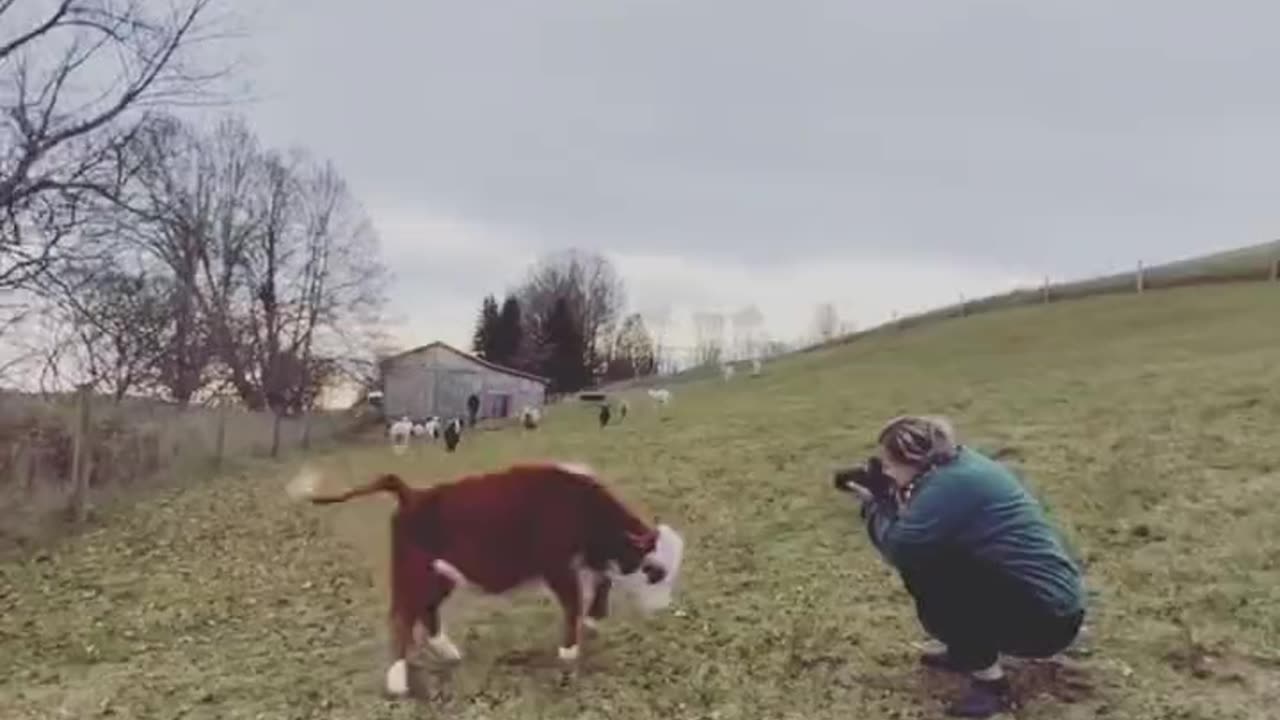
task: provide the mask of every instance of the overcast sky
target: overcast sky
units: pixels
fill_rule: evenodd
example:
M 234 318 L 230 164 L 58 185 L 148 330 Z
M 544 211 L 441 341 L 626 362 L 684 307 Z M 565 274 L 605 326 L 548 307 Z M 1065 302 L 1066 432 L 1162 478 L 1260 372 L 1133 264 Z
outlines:
M 268 143 L 300 144 L 337 161 L 374 219 L 396 278 L 391 307 L 406 345 L 440 339 L 465 344 L 482 294 L 503 291 L 538 253 L 572 245 L 607 252 L 626 279 L 633 308 L 670 306 L 677 314 L 758 304 L 772 336 L 789 340 L 810 332 L 815 304 L 829 300 L 860 326 L 890 315 L 1051 277 L 1075 277 L 1273 239 L 1280 225 L 1280 82 L 1280 4 L 1269 2 L 1088 1 L 926 2 L 618 0 L 436 1 L 241 0 L 251 31 L 249 74 L 260 99 L 244 110 Z

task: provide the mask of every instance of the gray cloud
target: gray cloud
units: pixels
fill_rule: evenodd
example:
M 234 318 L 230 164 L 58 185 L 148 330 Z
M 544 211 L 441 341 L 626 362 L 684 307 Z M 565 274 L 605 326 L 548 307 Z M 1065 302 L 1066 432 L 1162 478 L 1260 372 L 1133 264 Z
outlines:
M 304 13 L 281 4 L 258 19 L 259 85 L 268 98 L 252 115 L 269 136 L 303 143 L 337 159 L 370 205 L 435 213 L 522 229 L 533 248 L 574 243 L 620 251 L 647 251 L 773 267 L 820 253 L 857 257 L 891 254 L 1069 275 L 1269 239 L 1280 215 L 1274 200 L 1274 168 L 1280 167 L 1280 87 L 1271 76 L 1280 64 L 1280 5 L 1265 2 L 1201 3 L 1146 0 L 1122 3 L 1067 0 L 1052 2 L 647 2 L 352 3 L 310 0 Z

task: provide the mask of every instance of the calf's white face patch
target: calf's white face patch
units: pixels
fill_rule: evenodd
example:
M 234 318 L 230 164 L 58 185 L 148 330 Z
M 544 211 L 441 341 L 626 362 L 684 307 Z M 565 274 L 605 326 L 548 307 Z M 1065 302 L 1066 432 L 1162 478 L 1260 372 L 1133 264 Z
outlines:
M 645 562 L 651 562 L 661 566 L 665 572 L 663 579 L 656 583 L 650 583 L 643 570 L 625 575 L 618 575 L 615 581 L 640 610 L 646 613 L 653 613 L 667 608 L 670 604 L 683 558 L 684 542 L 682 537 L 672 528 L 666 525 L 659 525 L 657 529 L 658 537 L 654 550 L 646 556 Z

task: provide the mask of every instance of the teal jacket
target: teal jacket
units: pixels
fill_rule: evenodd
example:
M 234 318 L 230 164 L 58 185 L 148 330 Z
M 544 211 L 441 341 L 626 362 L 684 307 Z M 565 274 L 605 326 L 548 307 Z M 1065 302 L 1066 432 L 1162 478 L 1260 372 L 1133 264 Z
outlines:
M 872 543 L 890 564 L 904 574 L 927 572 L 931 558 L 967 556 L 1001 570 L 1057 614 L 1068 615 L 1084 609 L 1085 597 L 1081 573 L 1039 504 L 1008 468 L 972 449 L 962 448 L 956 459 L 921 476 L 911 500 L 901 511 L 893 500 L 873 500 L 863 504 L 862 513 Z

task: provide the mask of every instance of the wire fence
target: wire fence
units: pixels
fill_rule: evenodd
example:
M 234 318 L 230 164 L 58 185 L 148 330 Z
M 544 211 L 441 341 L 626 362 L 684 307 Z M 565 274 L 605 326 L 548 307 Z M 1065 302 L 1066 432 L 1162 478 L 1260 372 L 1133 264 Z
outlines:
M 1197 258 L 1151 266 L 1139 261 L 1133 271 L 1074 281 L 1053 283 L 1047 276 L 1039 287 L 1029 287 L 973 300 L 966 300 L 920 313 L 894 318 L 887 323 L 859 332 L 830 339 L 804 347 L 798 352 L 807 352 L 854 341 L 867 336 L 907 329 L 947 319 L 1040 304 L 1047 304 L 1113 294 L 1143 294 L 1150 291 L 1182 287 L 1245 282 L 1261 282 L 1280 283 L 1280 240 Z
M 0 392 L 0 536 L 24 537 L 56 516 L 82 523 L 96 500 L 129 487 L 205 477 L 231 460 L 272 457 L 307 450 L 355 431 L 371 420 L 348 412 L 316 412 L 302 417 L 278 418 L 267 412 L 254 412 L 231 406 L 182 406 L 158 401 L 127 398 L 120 402 L 84 391 L 49 397 Z

